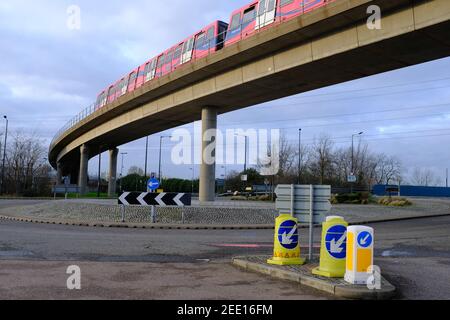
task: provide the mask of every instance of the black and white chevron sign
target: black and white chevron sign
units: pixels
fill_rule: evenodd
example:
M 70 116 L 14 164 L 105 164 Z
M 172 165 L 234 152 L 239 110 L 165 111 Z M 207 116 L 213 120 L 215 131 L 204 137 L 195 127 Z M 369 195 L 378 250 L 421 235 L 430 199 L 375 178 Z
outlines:
M 177 207 L 190 206 L 191 204 L 191 194 L 183 193 L 151 193 L 129 192 L 125 192 L 118 198 L 119 205 L 130 205 L 153 206 L 179 206 Z

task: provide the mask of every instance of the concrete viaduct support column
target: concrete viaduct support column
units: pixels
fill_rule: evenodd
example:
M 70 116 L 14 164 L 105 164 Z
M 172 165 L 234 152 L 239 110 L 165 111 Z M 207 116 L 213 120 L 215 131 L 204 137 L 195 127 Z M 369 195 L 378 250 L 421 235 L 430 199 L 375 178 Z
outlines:
M 63 170 L 62 165 L 59 161 L 57 164 L 57 183 L 55 184 L 59 185 L 63 184 L 62 177 L 63 179 Z
M 200 190 L 199 199 L 202 203 L 215 201 L 215 183 L 216 149 L 215 151 L 216 143 L 217 117 L 217 111 L 212 107 L 204 107 L 202 110 L 202 157 L 200 173 Z M 205 135 L 206 132 L 212 133 L 213 137 L 211 137 L 211 134 Z
M 88 171 L 89 149 L 87 145 L 82 145 L 80 148 L 80 166 L 78 179 L 78 183 L 80 195 L 84 195 L 87 193 Z
M 109 150 L 109 177 L 108 182 L 109 180 L 108 189 L 108 197 L 112 197 L 116 196 L 117 176 L 117 164 L 119 149 L 115 148 L 116 149 Z

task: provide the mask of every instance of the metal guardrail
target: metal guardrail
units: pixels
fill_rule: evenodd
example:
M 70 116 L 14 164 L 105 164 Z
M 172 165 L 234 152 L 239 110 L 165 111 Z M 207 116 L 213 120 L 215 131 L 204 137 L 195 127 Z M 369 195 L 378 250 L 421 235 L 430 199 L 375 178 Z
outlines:
M 96 103 L 94 103 L 84 109 L 77 115 L 67 122 L 55 135 L 50 144 L 50 150 L 55 146 L 57 140 L 66 132 L 101 108 L 96 108 Z M 243 33 L 243 26 L 249 23 L 242 23 L 230 32 L 235 32 L 240 29 L 237 42 L 245 38 L 260 32 L 268 27 L 281 24 L 286 20 L 276 17 L 275 21 L 269 24 L 264 24 L 257 29 L 253 29 L 251 33 Z M 224 46 L 227 41 L 227 33 L 231 31 L 227 30 L 210 39 L 209 38 L 208 54 L 206 55 L 202 53 L 201 57 L 212 55 L 211 50 L 217 46 Z M 174 65 L 172 60 L 170 70 L 167 74 L 171 73 L 179 66 L 186 64 L 187 63 L 180 64 Z M 196 50 L 194 50 L 191 60 L 189 62 L 196 60 L 197 54 Z M 302 11 L 299 15 L 305 14 L 305 4 L 303 3 Z M 280 12 L 280 1 L 278 3 L 276 12 Z M 255 21 L 257 21 L 258 14 L 256 9 Z M 147 81 L 143 80 L 146 83 L 156 79 L 156 78 Z M 324 5 L 328 4 L 324 1 Z M 219 39 L 223 39 L 222 41 L 218 41 Z M 128 82 L 127 87 L 130 86 Z M 128 91 L 124 94 L 130 93 Z

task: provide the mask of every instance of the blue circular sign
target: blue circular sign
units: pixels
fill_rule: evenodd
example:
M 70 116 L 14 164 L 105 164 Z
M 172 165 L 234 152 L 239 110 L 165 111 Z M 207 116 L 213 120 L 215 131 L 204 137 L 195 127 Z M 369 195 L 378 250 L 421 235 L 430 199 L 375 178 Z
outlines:
M 343 225 L 335 225 L 335 226 L 328 228 L 325 238 L 326 248 L 328 252 L 333 258 L 338 259 L 345 259 L 346 257 L 347 230 L 347 227 Z
M 288 221 L 283 222 L 280 226 L 278 230 L 278 239 L 280 244 L 285 248 L 291 250 L 297 248 L 299 239 L 298 232 L 298 230 L 296 222 L 292 220 L 288 220 Z
M 365 248 L 367 248 L 371 246 L 373 241 L 373 238 L 370 232 L 365 231 L 358 234 L 357 241 L 360 247 Z
M 155 190 L 159 188 L 160 186 L 160 184 L 158 180 L 156 179 L 150 179 L 148 182 L 148 188 L 151 190 Z

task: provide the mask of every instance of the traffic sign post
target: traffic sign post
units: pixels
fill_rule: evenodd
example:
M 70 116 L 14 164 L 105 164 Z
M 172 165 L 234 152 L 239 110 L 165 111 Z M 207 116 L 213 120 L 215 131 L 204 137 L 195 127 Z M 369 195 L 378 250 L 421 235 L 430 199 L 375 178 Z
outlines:
M 147 184 L 147 188 L 148 192 L 153 192 L 159 188 L 160 187 L 160 183 L 157 179 L 153 178 L 152 178 L 148 180 Z
M 343 278 L 346 271 L 346 257 L 347 235 L 347 230 L 348 224 L 343 217 L 335 216 L 329 216 L 323 224 L 322 229 L 322 241 L 320 255 L 320 266 L 312 271 L 313 274 L 331 278 Z
M 191 201 L 192 195 L 185 193 L 152 193 L 130 192 L 125 192 L 118 198 L 119 205 L 158 206 L 173 206 L 182 207 L 191 205 Z
M 345 279 L 348 282 L 352 284 L 366 284 L 371 275 L 368 272 L 373 265 L 374 247 L 374 232 L 373 228 L 362 226 L 352 226 L 347 228 L 347 255 Z
M 276 220 L 276 225 L 274 239 L 274 257 L 266 262 L 269 264 L 278 265 L 301 265 L 305 263 L 305 259 L 300 258 L 300 251 L 298 227 L 298 220 L 289 214 L 281 214 Z
M 275 191 L 277 196 L 276 205 L 276 209 L 279 210 L 280 214 L 289 214 L 295 217 L 300 222 L 309 224 L 309 260 L 311 261 L 313 257 L 313 236 L 314 224 L 322 223 L 331 209 L 331 186 L 296 185 L 278 185 Z

